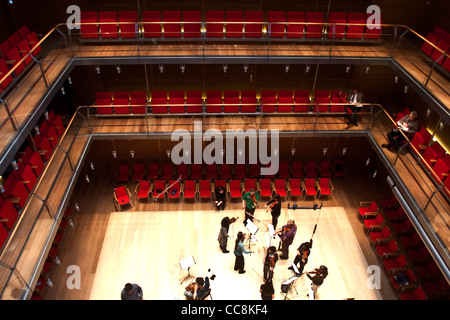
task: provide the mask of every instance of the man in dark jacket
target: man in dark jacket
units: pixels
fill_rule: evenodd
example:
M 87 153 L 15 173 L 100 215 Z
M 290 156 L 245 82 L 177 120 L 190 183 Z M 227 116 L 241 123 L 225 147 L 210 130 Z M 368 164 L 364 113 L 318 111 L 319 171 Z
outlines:
M 398 127 L 387 134 L 387 137 L 390 143 L 386 144 L 382 144 L 382 148 L 400 147 L 402 141 L 404 141 L 404 137 L 400 131 L 401 129 L 404 133 L 408 139 L 412 139 L 417 131 L 418 131 L 420 126 L 419 122 L 417 118 L 417 112 L 413 111 L 408 115 L 407 115 L 397 122 Z

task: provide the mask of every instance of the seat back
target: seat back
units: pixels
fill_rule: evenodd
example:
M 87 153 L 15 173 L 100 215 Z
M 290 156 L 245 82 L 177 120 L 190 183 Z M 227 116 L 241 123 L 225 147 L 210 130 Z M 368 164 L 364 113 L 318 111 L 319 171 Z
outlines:
M 138 20 L 138 18 L 137 11 L 119 11 L 119 20 L 120 34 L 121 38 L 133 38 L 137 37 L 138 33 L 138 28 L 136 24 Z
M 201 35 L 201 12 L 199 11 L 183 11 L 183 21 L 189 22 L 191 23 L 184 23 L 183 25 L 184 31 L 183 36 L 186 38 L 199 38 Z
M 252 22 L 248 24 L 245 24 L 245 37 L 248 38 L 261 38 L 262 36 L 263 18 L 263 12 L 261 11 L 246 11 L 245 14 L 245 21 L 248 22 Z
M 206 11 L 206 36 L 209 37 L 218 38 L 222 38 L 223 36 L 223 32 L 224 12 L 222 11 Z
M 160 38 L 161 36 L 161 15 L 160 11 L 144 11 L 142 15 L 143 19 L 144 27 L 144 37 L 149 38 Z
M 181 11 L 163 11 L 164 33 L 164 37 L 167 38 L 181 38 Z
M 243 34 L 243 26 L 244 16 L 243 11 L 226 11 L 225 15 L 226 19 L 226 37 L 231 38 L 242 38 Z M 231 22 L 232 23 L 227 23 L 227 22 Z

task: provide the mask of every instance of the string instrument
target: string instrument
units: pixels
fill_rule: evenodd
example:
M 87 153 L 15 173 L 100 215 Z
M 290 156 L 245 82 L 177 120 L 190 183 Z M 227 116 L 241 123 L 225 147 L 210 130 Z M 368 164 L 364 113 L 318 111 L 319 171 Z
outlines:
M 279 203 L 278 202 L 277 200 L 274 200 L 267 208 L 266 212 L 270 211 L 268 210 L 271 209 L 276 205 Z
M 254 205 L 253 207 L 256 207 L 258 200 L 256 198 L 256 192 L 255 194 L 250 196 L 251 199 Z
M 273 268 L 275 265 L 275 256 L 273 253 L 272 258 L 269 254 L 269 266 Z
M 308 250 L 303 250 L 301 254 L 301 258 L 304 260 L 306 260 L 308 257 Z
M 230 220 L 229 224 L 230 222 L 230 224 L 235 222 L 238 218 L 239 220 L 239 217 L 235 217 L 237 218 L 232 217 Z
M 195 290 L 195 286 L 196 286 L 195 282 L 192 282 L 187 286 L 185 288 L 186 291 L 191 292 L 193 293 Z

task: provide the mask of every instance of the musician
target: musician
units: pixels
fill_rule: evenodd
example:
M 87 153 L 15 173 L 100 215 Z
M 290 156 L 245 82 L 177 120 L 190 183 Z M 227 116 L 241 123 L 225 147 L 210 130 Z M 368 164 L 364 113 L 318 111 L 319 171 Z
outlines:
M 279 194 L 274 194 L 269 202 L 268 201 L 264 207 L 271 210 L 272 220 L 272 224 L 275 230 L 277 225 L 278 219 L 281 213 L 281 198 Z
M 259 195 L 254 191 L 256 190 L 252 188 L 250 191 L 244 194 L 242 202 L 242 208 L 245 209 L 245 218 L 244 223 L 246 223 L 246 220 L 249 219 L 253 222 L 254 214 L 256 208 L 259 200 Z
M 276 252 L 276 247 L 274 246 L 270 246 L 267 251 L 267 253 L 264 261 L 263 276 L 265 281 L 272 280 L 276 263 L 278 260 L 278 255 Z
M 318 288 L 322 285 L 324 280 L 328 275 L 328 270 L 326 266 L 322 265 L 318 268 L 316 268 L 311 272 L 309 272 L 306 274 L 308 278 L 312 281 L 311 288 L 314 294 L 314 299 L 316 296 Z M 312 273 L 315 276 L 311 276 Z
M 360 92 L 359 88 L 356 87 L 352 89 L 351 94 L 347 94 L 347 101 L 351 104 L 346 106 L 351 112 L 350 118 L 348 122 L 345 124 L 349 125 L 353 124 L 358 127 L 357 120 L 357 113 L 361 111 L 363 107 L 360 103 L 362 103 L 363 94 Z
M 234 218 L 224 217 L 221 222 L 221 228 L 218 237 L 218 241 L 221 249 L 223 253 L 228 253 L 230 252 L 226 249 L 227 245 L 227 241 L 230 236 L 228 235 L 229 229 L 230 224 L 234 223 L 238 218 Z
M 281 228 L 277 233 L 280 237 L 281 243 L 281 248 L 282 254 L 279 258 L 284 260 L 289 258 L 289 247 L 292 243 L 295 236 L 296 235 L 297 227 L 294 220 L 289 220 L 286 225 Z
M 246 250 L 244 244 L 245 234 L 240 231 L 239 233 L 238 231 L 237 237 L 235 243 L 234 253 L 236 258 L 235 261 L 234 269 L 235 271 L 239 271 L 239 275 L 245 273 L 244 266 L 245 268 L 245 262 L 243 254 L 248 254 L 254 252 Z
M 226 201 L 226 195 L 225 191 L 223 187 L 220 186 L 215 189 L 215 203 L 218 211 L 219 210 L 224 210 Z
M 293 262 L 297 267 L 299 271 L 300 275 L 302 273 L 306 264 L 308 260 L 308 258 L 311 252 L 312 244 L 312 240 L 311 238 L 310 242 L 305 242 L 301 244 L 297 250 L 297 254 Z M 292 270 L 293 268 L 292 266 L 287 269 Z
M 260 291 L 262 300 L 273 300 L 275 297 L 275 291 L 273 285 L 273 283 L 271 279 L 270 279 L 266 281 L 260 287 Z
M 205 277 L 205 280 L 201 277 L 197 277 L 196 279 L 187 286 L 186 286 L 184 294 L 188 300 L 199 300 L 208 291 L 210 286 L 209 277 Z

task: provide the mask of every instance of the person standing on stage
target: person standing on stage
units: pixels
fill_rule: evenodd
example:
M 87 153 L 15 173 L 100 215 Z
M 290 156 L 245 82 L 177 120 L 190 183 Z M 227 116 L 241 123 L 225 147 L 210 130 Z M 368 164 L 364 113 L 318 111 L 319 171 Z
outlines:
M 221 249 L 223 253 L 229 253 L 229 252 L 226 247 L 227 247 L 227 243 L 228 239 L 230 236 L 228 235 L 229 229 L 230 224 L 234 223 L 237 219 L 238 218 L 232 218 L 226 217 L 222 219 L 221 224 L 221 228 L 218 237 L 218 241 Z
M 265 281 L 260 287 L 260 291 L 262 300 L 273 300 L 275 297 L 275 291 L 273 285 L 272 280 L 268 279 L 270 280 Z
M 242 208 L 245 209 L 245 218 L 244 223 L 246 223 L 246 219 L 250 219 L 253 223 L 254 213 L 258 203 L 259 199 L 258 193 L 252 188 L 250 191 L 244 194 L 242 202 Z
M 252 253 L 252 251 L 248 251 L 245 249 L 244 242 L 245 236 L 241 231 L 237 233 L 237 237 L 235 243 L 234 253 L 236 258 L 235 261 L 234 269 L 235 271 L 239 271 L 239 275 L 245 273 L 244 266 L 245 266 L 245 262 L 243 254 L 245 253 L 247 254 Z
M 121 293 L 121 300 L 143 300 L 143 291 L 141 287 L 137 284 L 135 284 L 127 283 Z
M 220 186 L 215 189 L 215 203 L 217 210 L 224 210 L 226 201 L 226 195 L 225 191 L 223 187 Z
M 316 300 L 315 299 L 317 292 L 318 288 L 322 285 L 324 280 L 328 275 L 328 270 L 326 266 L 322 265 L 317 269 L 316 267 L 312 272 L 307 272 L 307 276 L 312 282 L 309 295 L 310 299 Z M 312 278 L 310 274 L 315 274 Z M 310 295 L 312 294 L 313 296 Z
M 265 281 L 272 280 L 276 263 L 278 260 L 278 255 L 276 252 L 276 247 L 274 246 L 270 246 L 267 251 L 267 253 L 264 261 L 264 265 L 263 272 L 264 276 L 263 277 Z
M 297 227 L 294 220 L 289 220 L 286 225 L 282 227 L 278 233 L 280 237 L 281 241 L 281 248 L 282 254 L 279 258 L 284 260 L 289 258 L 289 247 L 292 243 L 295 236 L 296 235 Z
M 311 238 L 310 242 L 305 242 L 301 244 L 297 250 L 297 254 L 293 262 L 295 266 L 297 266 L 300 275 L 302 273 L 306 264 L 308 260 L 308 258 L 311 252 L 312 244 L 312 240 Z M 292 266 L 287 269 L 292 270 L 293 268 Z
M 274 194 L 272 197 L 272 198 L 273 199 L 266 203 L 265 208 L 270 208 L 272 217 L 272 224 L 274 229 L 276 229 L 278 219 L 281 213 L 281 198 L 279 194 Z

